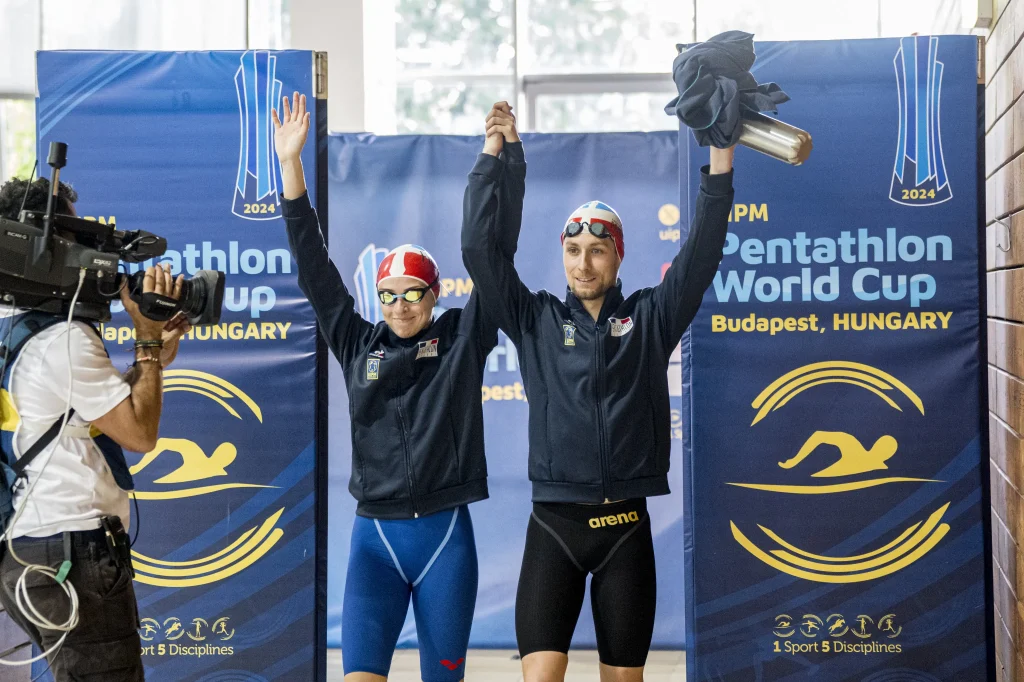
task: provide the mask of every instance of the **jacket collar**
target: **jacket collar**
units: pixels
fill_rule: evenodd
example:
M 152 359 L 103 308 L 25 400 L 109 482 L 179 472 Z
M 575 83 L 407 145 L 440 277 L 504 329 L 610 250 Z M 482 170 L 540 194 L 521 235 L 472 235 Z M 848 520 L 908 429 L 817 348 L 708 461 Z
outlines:
M 436 322 L 436 318 L 432 318 L 430 324 L 414 336 L 409 338 L 401 338 L 385 323 L 387 330 L 389 347 L 402 347 L 407 348 L 415 346 L 421 340 L 431 332 Z
M 597 322 L 599 324 L 604 323 L 608 318 L 623 302 L 621 279 L 618 279 L 615 285 L 607 291 L 605 297 Z M 580 300 L 567 285 L 565 303 L 572 312 L 574 317 L 579 316 L 589 320 L 593 319 L 581 300 Z

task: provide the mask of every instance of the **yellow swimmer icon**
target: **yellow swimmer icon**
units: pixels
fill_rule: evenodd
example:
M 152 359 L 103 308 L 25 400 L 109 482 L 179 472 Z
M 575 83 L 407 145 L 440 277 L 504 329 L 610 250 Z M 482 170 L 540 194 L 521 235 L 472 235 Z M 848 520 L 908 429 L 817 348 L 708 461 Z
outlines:
M 884 463 L 895 454 L 898 448 L 898 444 L 895 438 L 889 435 L 881 436 L 870 449 L 866 449 L 856 437 L 844 432 L 816 431 L 804 444 L 800 451 L 793 457 L 783 462 L 779 462 L 779 466 L 784 469 L 791 469 L 802 462 L 822 445 L 833 446 L 839 450 L 840 458 L 836 463 L 811 475 L 813 477 L 838 477 L 866 473 L 872 471 L 889 469 Z
M 237 449 L 232 443 L 221 443 L 209 457 L 196 443 L 187 439 L 161 438 L 156 449 L 146 454 L 139 463 L 132 468 L 132 474 L 140 472 L 165 452 L 176 452 L 182 457 L 182 465 L 171 473 L 155 480 L 154 483 L 179 483 L 196 481 L 214 477 L 228 475 L 226 468 L 237 458 Z
M 873 580 L 896 572 L 914 563 L 934 548 L 951 529 L 942 520 L 950 505 L 946 503 L 930 514 L 927 519 L 913 524 L 879 547 L 848 556 L 811 552 L 796 546 L 765 526 L 757 526 L 775 548 L 763 550 L 732 521 L 729 526 L 736 542 L 765 564 L 794 577 L 822 583 L 852 583 Z M 795 455 L 776 463 L 785 471 L 811 471 L 809 479 L 856 479 L 832 482 L 796 482 L 791 484 L 731 482 L 727 485 L 786 495 L 823 495 L 844 493 L 892 483 L 937 483 L 934 479 L 887 475 L 864 478 L 865 474 L 890 470 L 891 462 L 900 448 L 895 436 L 883 434 L 869 447 L 854 435 L 843 431 L 815 430 L 803 443 Z M 841 361 L 828 361 L 805 365 L 783 375 L 763 390 L 751 404 L 756 411 L 751 427 L 784 407 L 796 396 L 813 387 L 828 384 L 851 385 L 870 392 L 899 413 L 905 412 L 896 398 L 925 415 L 924 403 L 912 389 L 891 374 L 865 364 Z M 828 625 L 840 630 L 848 626 L 840 619 Z M 808 465 L 812 461 L 827 465 L 815 471 Z
M 280 507 L 267 518 L 247 529 L 239 529 L 237 538 L 224 538 L 226 545 L 204 556 L 154 557 L 132 550 L 137 582 L 154 586 L 179 588 L 205 585 L 223 580 L 244 570 L 266 555 L 284 535 L 283 529 L 277 526 L 286 510 Z M 180 457 L 180 465 L 158 478 L 142 485 L 134 494 L 139 500 L 171 500 L 206 495 L 229 489 L 248 488 L 272 488 L 272 486 L 230 480 L 229 468 L 240 456 L 238 447 L 232 442 L 222 442 L 208 454 L 201 445 L 186 437 L 165 437 L 159 439 L 155 449 L 145 454 L 130 470 L 133 475 L 158 468 L 169 459 L 173 465 Z M 233 419 L 263 422 L 262 409 L 242 389 L 223 379 L 208 373 L 184 369 L 164 372 L 164 393 L 185 392 L 201 396 L 217 404 Z M 193 619 L 194 632 L 189 630 L 188 635 L 199 642 L 208 623 Z M 170 623 L 164 634 L 182 636 L 186 631 L 180 622 Z M 219 635 L 228 637 L 225 623 L 221 623 Z
M 161 437 L 155 449 L 145 454 L 130 470 L 134 476 L 153 466 L 157 462 L 176 455 L 181 458 L 181 466 L 151 482 L 157 488 L 137 490 L 136 497 L 141 500 L 165 500 L 198 496 L 236 488 L 264 488 L 269 486 L 233 481 L 190 487 L 180 487 L 181 484 L 213 480 L 229 476 L 228 468 L 240 455 L 237 446 L 230 442 L 222 442 L 209 455 L 200 445 L 185 437 Z M 252 398 L 235 385 L 212 374 L 191 370 L 168 370 L 165 374 L 164 393 L 187 392 L 201 396 L 218 404 L 233 418 L 243 420 L 243 410 L 259 423 L 263 421 L 262 411 Z

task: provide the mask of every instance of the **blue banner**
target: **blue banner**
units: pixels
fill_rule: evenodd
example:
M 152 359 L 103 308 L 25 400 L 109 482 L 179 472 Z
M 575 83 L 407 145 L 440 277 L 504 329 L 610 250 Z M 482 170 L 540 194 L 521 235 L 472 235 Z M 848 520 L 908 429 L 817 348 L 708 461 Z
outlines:
M 483 145 L 481 137 L 340 135 L 330 137 L 330 251 L 367 320 L 381 320 L 374 292 L 375 267 L 388 249 L 409 241 L 425 246 L 438 261 L 444 287 L 440 307 L 465 306 L 472 288 L 460 256 L 462 201 L 468 175 Z M 621 274 L 626 292 L 659 283 L 664 268 L 678 250 L 678 141 L 675 133 L 573 135 L 527 135 L 524 142 L 528 168 L 523 226 L 515 264 L 528 287 L 562 293 L 566 286 L 558 238 L 565 219 L 580 204 L 597 198 L 613 206 L 623 218 L 626 248 Z M 531 504 L 531 490 L 527 475 L 527 409 L 515 347 L 503 334 L 489 359 L 483 389 L 490 499 L 471 505 L 479 555 L 480 583 L 470 646 L 515 648 L 514 603 Z M 654 643 L 658 648 L 679 648 L 683 645 L 681 427 L 679 407 L 681 368 L 677 354 L 668 371 L 673 392 L 674 449 L 671 476 L 672 495 L 649 500 L 658 564 L 658 606 Z M 330 382 L 330 527 L 328 644 L 340 646 L 342 601 L 355 502 L 347 492 L 351 463 L 351 438 L 343 374 L 332 360 Z M 577 626 L 574 645 L 592 647 L 596 643 L 588 598 Z M 416 646 L 415 622 L 410 611 L 400 645 Z
M 168 238 L 167 260 L 175 273 L 214 268 L 227 272 L 224 315 L 219 325 L 194 329 L 183 341 L 177 361 L 164 374 L 164 404 L 159 443 L 150 454 L 127 453 L 137 488 L 139 540 L 133 548 L 146 680 L 323 680 L 325 655 L 318 602 L 318 519 L 325 501 L 317 495 L 316 329 L 312 311 L 298 288 L 278 201 L 279 178 L 270 113 L 281 92 L 300 91 L 314 102 L 313 53 L 251 51 L 242 53 L 42 52 L 38 57 L 37 128 L 43 171 L 50 141 L 69 143 L 68 164 L 62 177 L 79 192 L 78 214 L 124 229 L 144 229 Z M 121 368 L 131 361 L 132 325 L 117 303 L 113 320 L 101 329 L 114 363 Z M 311 106 L 314 131 L 302 157 L 315 203 L 318 140 L 326 123 L 324 106 Z
M 759 44 L 754 74 L 760 82 L 778 81 L 794 100 L 782 108 L 784 120 L 812 132 L 815 150 L 804 167 L 791 168 L 744 148 L 737 151 L 733 220 L 721 268 L 690 331 L 685 400 L 687 503 L 688 680 L 985 680 L 991 655 L 987 639 L 985 534 L 988 503 L 983 491 L 979 341 L 977 38 L 973 36 L 917 37 L 885 40 Z M 708 157 L 683 130 L 684 204 L 695 197 L 699 167 Z

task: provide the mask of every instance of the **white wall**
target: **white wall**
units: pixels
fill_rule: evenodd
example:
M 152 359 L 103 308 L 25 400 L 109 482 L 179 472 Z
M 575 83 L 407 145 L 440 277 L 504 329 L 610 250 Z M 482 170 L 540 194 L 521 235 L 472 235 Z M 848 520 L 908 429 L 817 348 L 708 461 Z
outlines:
M 364 107 L 365 98 L 364 73 L 363 0 L 290 0 L 290 48 L 328 51 L 328 126 L 332 132 L 361 132 L 366 130 Z

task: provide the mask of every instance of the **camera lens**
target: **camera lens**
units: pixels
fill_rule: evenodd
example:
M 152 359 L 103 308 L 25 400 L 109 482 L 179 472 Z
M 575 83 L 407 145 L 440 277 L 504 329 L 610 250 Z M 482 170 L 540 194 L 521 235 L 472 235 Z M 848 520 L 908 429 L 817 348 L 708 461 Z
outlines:
M 225 273 L 211 270 L 199 270 L 194 277 L 184 281 L 180 303 L 180 308 L 186 315 L 192 325 L 206 325 L 219 323 L 222 308 L 225 280 Z
M 143 288 L 145 272 L 141 270 L 129 276 L 127 285 L 130 298 L 138 304 L 141 313 L 151 319 L 160 321 L 168 320 L 181 310 L 193 326 L 217 324 L 219 322 L 222 310 L 225 281 L 225 273 L 211 270 L 199 270 L 195 276 L 184 281 L 180 298 L 176 301 L 166 296 L 160 296 L 152 292 L 144 295 Z

